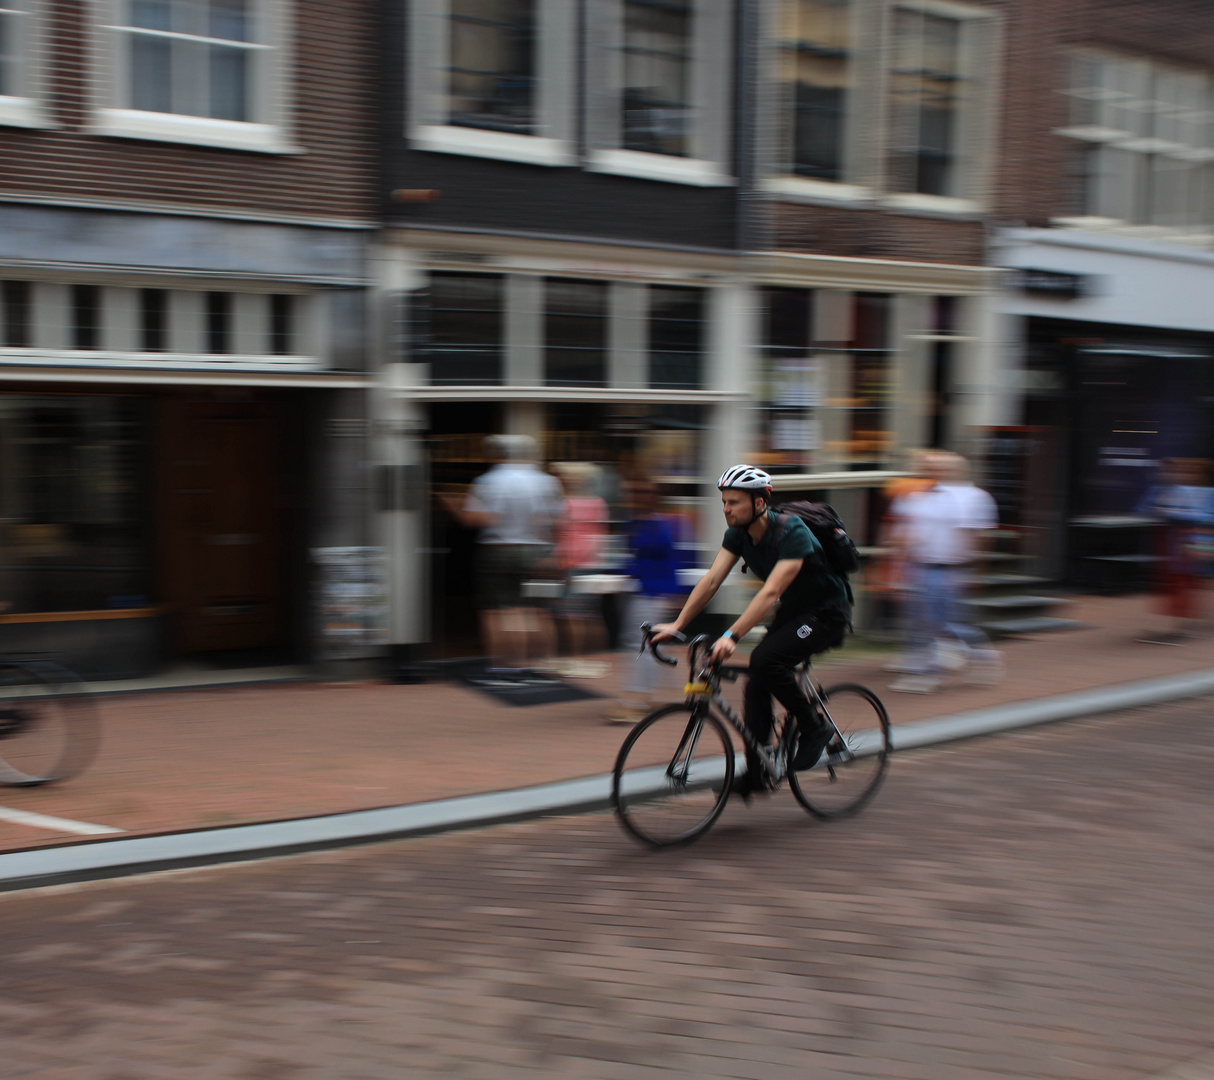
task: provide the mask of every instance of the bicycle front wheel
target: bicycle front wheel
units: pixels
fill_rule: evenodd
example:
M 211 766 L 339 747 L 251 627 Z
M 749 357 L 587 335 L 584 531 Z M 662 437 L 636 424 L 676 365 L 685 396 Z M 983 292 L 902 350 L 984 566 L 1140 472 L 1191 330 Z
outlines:
M 617 757 L 613 777 L 613 803 L 622 823 L 634 836 L 651 845 L 660 847 L 692 841 L 708 829 L 718 818 L 728 798 L 734 773 L 734 748 L 726 729 L 704 704 L 679 704 L 662 707 L 641 720 L 628 736 Z
M 43 661 L 0 662 L 0 784 L 15 786 L 35 786 L 72 777 L 84 769 L 94 756 L 99 739 L 99 728 L 92 699 L 84 685 L 76 676 L 55 664 Z
M 889 719 L 884 705 L 872 691 L 857 684 L 843 684 L 824 691 L 822 695 L 827 710 L 843 741 L 842 746 L 835 737 L 815 765 L 807 770 L 789 772 L 789 782 L 794 795 L 804 808 L 819 818 L 836 819 L 856 812 L 874 795 L 882 779 L 890 749 Z

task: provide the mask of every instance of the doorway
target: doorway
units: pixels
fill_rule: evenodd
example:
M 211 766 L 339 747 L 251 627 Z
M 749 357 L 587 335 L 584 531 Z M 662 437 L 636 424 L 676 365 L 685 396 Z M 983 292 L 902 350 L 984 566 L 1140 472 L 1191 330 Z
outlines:
M 168 606 L 175 650 L 185 654 L 268 648 L 281 643 L 285 626 L 284 609 L 287 558 L 284 521 L 286 502 L 283 475 L 284 415 L 279 401 L 227 399 L 218 396 L 212 400 L 181 398 L 160 400 L 156 418 L 157 568 L 161 595 Z

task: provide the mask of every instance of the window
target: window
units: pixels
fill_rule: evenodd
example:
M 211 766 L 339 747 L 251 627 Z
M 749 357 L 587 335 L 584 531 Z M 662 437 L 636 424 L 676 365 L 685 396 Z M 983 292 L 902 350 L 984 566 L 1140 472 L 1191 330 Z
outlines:
M 452 0 L 450 50 L 450 122 L 455 125 L 528 134 L 535 134 L 536 32 L 534 0 Z
M 697 389 L 701 388 L 704 345 L 704 289 L 657 285 L 649 287 L 649 336 L 650 386 L 657 388 Z
M 573 163 L 574 81 L 576 10 L 564 0 L 416 0 L 410 6 L 410 134 L 413 144 L 421 149 L 558 165 Z
M 109 49 L 114 80 L 108 88 L 108 106 L 97 115 L 97 130 L 110 134 L 277 151 L 290 150 L 281 131 L 286 98 L 281 55 L 286 43 L 285 0 L 104 0 L 109 15 L 102 44 Z
M 851 469 L 880 468 L 887 464 L 892 446 L 892 410 L 894 390 L 894 373 L 889 344 L 891 296 L 883 294 L 857 294 L 854 299 L 854 339 L 850 349 L 851 372 L 851 394 L 846 404 L 850 412 L 850 436 L 844 449 Z
M 72 348 L 80 350 L 96 350 L 100 348 L 101 304 L 100 288 L 95 285 L 72 285 Z
M 692 109 L 690 85 L 693 11 L 690 3 L 673 0 L 625 0 L 623 46 L 624 90 L 621 97 L 624 149 L 682 156 L 688 156 Z
M 269 328 L 270 354 L 275 355 L 290 355 L 293 350 L 293 296 L 284 294 L 272 294 L 270 298 L 270 324 Z
M 499 275 L 433 272 L 428 289 L 416 294 L 412 305 L 413 341 L 417 361 L 429 363 L 431 384 L 500 384 L 503 380 L 503 303 L 504 279 Z
M 892 191 L 944 196 L 956 195 L 957 117 L 963 79 L 960 70 L 960 27 L 957 19 L 908 8 L 896 8 L 893 14 L 894 67 L 890 74 L 888 113 L 890 129 L 887 172 Z
M 253 39 L 254 22 L 251 0 L 188 0 L 131 0 L 124 23 L 129 59 L 127 71 L 130 106 L 137 110 L 198 116 L 244 122 L 253 118 L 251 77 L 257 44 Z
M 6 525 L 0 536 L 0 592 L 13 612 L 78 611 L 148 605 L 147 512 L 147 409 L 143 400 L 118 396 L 0 394 L 0 442 L 5 452 L 5 482 L 0 488 L 0 512 Z
M 603 386 L 606 382 L 607 361 L 608 287 L 605 283 L 557 279 L 547 279 L 545 283 L 545 382 L 550 385 L 579 386 Z
M 0 0 L 0 124 L 31 127 L 44 123 L 36 102 L 38 45 L 35 8 L 32 0 Z
M 844 179 L 845 132 L 851 65 L 851 3 L 847 0 L 799 0 L 782 8 L 784 22 L 779 43 L 779 79 L 788 103 L 788 149 L 785 155 L 794 175 L 836 183 Z
M 1210 200 L 1214 181 L 1214 81 L 1203 72 L 1178 69 L 1137 58 L 1080 52 L 1072 57 L 1070 67 L 1070 125 L 1058 132 L 1072 141 L 1076 164 L 1074 212 L 1083 217 L 1109 219 L 1129 224 L 1190 230 L 1214 225 L 1214 208 Z
M 590 167 L 598 171 L 704 186 L 733 184 L 731 123 L 735 42 L 734 5 L 728 0 L 603 0 L 587 7 L 588 34 L 586 117 Z
M 784 0 L 775 7 L 773 61 L 780 121 L 777 134 L 765 152 L 776 160 L 768 188 L 785 195 L 833 199 L 882 198 L 901 206 L 972 211 L 983 196 L 992 155 L 992 93 L 995 85 L 1000 17 L 991 10 L 943 0 L 909 0 L 888 6 L 881 0 Z
M 30 283 L 26 281 L 4 281 L 0 286 L 0 319 L 2 319 L 3 346 L 14 348 L 28 348 L 31 344 L 31 290 Z
M 771 469 L 778 471 L 800 471 L 813 465 L 813 455 L 820 443 L 819 426 L 815 408 L 819 404 L 821 362 L 811 357 L 811 327 L 813 291 L 799 288 L 771 287 L 764 290 L 764 327 L 763 352 L 767 364 L 761 401 L 764 415 L 760 436 L 765 442 L 763 461 Z
M 140 329 L 141 333 L 140 346 L 143 351 L 165 351 L 168 347 L 168 294 L 164 289 L 140 289 Z
M 231 352 L 231 319 L 232 307 L 230 294 L 222 292 L 207 292 L 206 297 L 206 336 L 207 352 L 214 354 L 226 354 Z

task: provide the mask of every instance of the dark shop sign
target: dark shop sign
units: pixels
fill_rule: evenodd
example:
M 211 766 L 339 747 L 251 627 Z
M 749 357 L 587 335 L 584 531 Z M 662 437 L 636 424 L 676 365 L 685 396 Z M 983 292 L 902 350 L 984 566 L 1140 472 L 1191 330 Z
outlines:
M 1041 295 L 1048 295 L 1063 299 L 1075 299 L 1084 296 L 1087 291 L 1088 277 L 1084 275 L 1037 268 L 1021 268 L 1013 271 L 1013 283 L 1023 292 Z

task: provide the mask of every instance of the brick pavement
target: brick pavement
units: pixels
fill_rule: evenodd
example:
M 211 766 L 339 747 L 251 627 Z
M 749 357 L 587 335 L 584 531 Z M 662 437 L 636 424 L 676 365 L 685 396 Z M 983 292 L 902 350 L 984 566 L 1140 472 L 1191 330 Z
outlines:
M 695 847 L 655 854 L 635 846 L 605 813 L 333 853 L 0 896 L 0 1032 L 4 1078 L 111 1080 L 239 1077 L 292 1080 L 458 1077 L 648 1078 L 657 1076 L 910 1080 L 1203 1078 L 1214 1041 L 1214 937 L 1209 918 L 1214 747 L 1206 699 L 936 748 L 898 759 L 878 800 L 858 818 L 828 825 L 811 821 L 787 795 L 728 810 L 718 827 Z
M 90 771 L 68 784 L 41 789 L 0 789 L 1 806 L 112 826 L 138 833 L 314 815 L 497 790 L 608 772 L 626 729 L 603 722 L 617 681 L 614 676 L 582 684 L 607 698 L 533 708 L 511 708 L 458 684 L 309 683 L 106 697 L 99 704 L 106 739 Z M 854 645 L 824 659 L 819 669 L 825 682 L 854 678 L 872 685 L 885 698 L 895 724 L 958 711 L 1214 665 L 1214 637 L 1208 631 L 1183 649 L 1148 645 L 1134 639 L 1154 621 L 1144 597 L 1092 597 L 1079 600 L 1072 613 L 1093 628 L 1006 643 L 1007 679 L 994 689 L 956 685 L 930 697 L 887 693 L 892 676 L 880 670 L 884 656 Z M 73 840 L 73 835 L 0 821 L 0 850 Z M 685 674 L 668 671 L 670 693 L 677 694 Z M 632 659 L 617 655 L 612 660 L 621 671 Z

